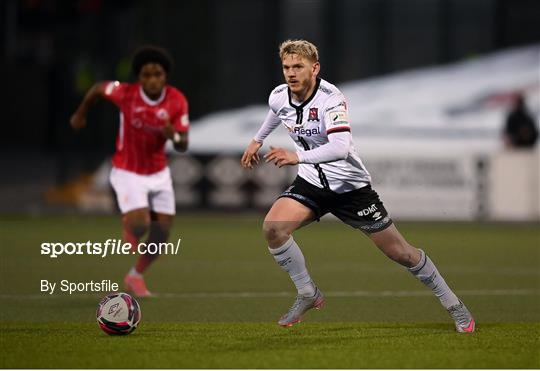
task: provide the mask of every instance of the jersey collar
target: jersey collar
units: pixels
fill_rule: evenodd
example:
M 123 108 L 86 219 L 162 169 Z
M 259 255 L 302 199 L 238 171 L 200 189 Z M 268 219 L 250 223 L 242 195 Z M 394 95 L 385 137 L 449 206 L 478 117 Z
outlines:
M 321 80 L 318 76 L 316 79 L 316 84 L 311 96 L 299 105 L 295 105 L 292 100 L 292 96 L 290 88 L 287 88 L 289 102 L 290 106 L 291 106 L 296 109 L 301 109 L 307 105 L 315 96 L 318 91 L 321 81 Z
M 157 100 L 153 100 L 148 97 L 144 92 L 144 91 L 141 85 L 139 88 L 139 93 L 141 97 L 145 103 L 151 106 L 155 106 L 160 104 L 164 99 L 166 94 L 166 86 L 163 88 L 160 96 Z

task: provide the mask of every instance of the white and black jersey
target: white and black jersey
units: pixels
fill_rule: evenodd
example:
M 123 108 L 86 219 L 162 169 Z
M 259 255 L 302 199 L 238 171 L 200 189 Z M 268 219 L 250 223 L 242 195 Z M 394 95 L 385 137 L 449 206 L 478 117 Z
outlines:
M 337 87 L 322 79 L 317 78 L 314 91 L 310 97 L 303 102 L 295 102 L 287 85 L 283 84 L 274 89 L 269 96 L 269 112 L 255 140 L 262 142 L 269 133 L 281 123 L 288 129 L 290 137 L 294 140 L 299 156 L 300 162 L 298 175 L 313 185 L 339 193 L 343 193 L 364 187 L 371 183 L 371 177 L 356 152 L 350 133 L 351 128 L 348 118 L 348 110 L 346 100 L 344 96 Z M 329 136 L 337 133 L 346 133 L 348 150 L 339 160 L 327 161 L 308 160 L 308 152 L 318 148 L 329 143 Z
M 303 102 L 295 102 L 286 83 L 274 89 L 269 98 L 270 109 L 264 122 L 254 139 L 260 143 L 278 126 L 283 123 L 296 145 L 298 157 L 300 162 L 298 176 L 288 189 L 279 196 L 294 199 L 312 210 L 317 220 L 327 213 L 331 213 L 347 224 L 368 234 L 381 231 L 389 227 L 393 222 L 378 195 L 371 187 L 371 177 L 356 152 L 352 140 L 346 100 L 342 93 L 333 85 L 321 79 L 317 79 L 314 91 L 310 97 Z

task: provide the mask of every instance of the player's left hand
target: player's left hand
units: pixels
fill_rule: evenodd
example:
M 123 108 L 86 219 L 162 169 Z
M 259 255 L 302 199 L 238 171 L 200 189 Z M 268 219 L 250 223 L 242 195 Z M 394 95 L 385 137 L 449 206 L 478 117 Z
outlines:
M 76 113 L 72 115 L 70 119 L 70 123 L 71 127 L 75 130 L 79 130 L 85 127 L 86 125 L 86 118 L 84 114 L 79 114 L 77 111 Z
M 270 151 L 264 157 L 267 163 L 270 162 L 274 162 L 275 165 L 281 168 L 286 165 L 295 165 L 299 163 L 298 155 L 294 152 L 289 151 L 282 148 L 277 148 L 270 146 Z
M 167 121 L 165 126 L 162 128 L 162 132 L 165 138 L 169 139 L 174 140 L 175 129 L 174 128 L 171 124 L 170 121 Z

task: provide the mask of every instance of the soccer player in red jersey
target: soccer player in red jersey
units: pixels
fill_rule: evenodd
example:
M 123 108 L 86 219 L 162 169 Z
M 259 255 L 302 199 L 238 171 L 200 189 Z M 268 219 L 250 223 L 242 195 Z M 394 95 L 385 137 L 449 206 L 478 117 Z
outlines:
M 120 110 L 120 126 L 116 144 L 116 152 L 113 157 L 110 180 L 117 196 L 117 201 L 122 214 L 123 226 L 123 240 L 136 246 L 144 235 L 148 233 L 147 243 L 158 243 L 167 241 L 175 212 L 175 202 L 171 176 L 165 153 L 165 144 L 168 139 L 172 140 L 177 151 L 183 152 L 187 150 L 189 125 L 188 104 L 184 94 L 166 83 L 173 64 L 172 58 L 164 49 L 154 46 L 143 46 L 136 51 L 133 57 L 132 68 L 138 80 L 136 83 L 121 83 L 117 81 L 106 81 L 95 84 L 87 93 L 70 120 L 71 126 L 77 130 L 85 127 L 87 114 L 91 106 L 99 99 L 106 99 L 115 104 Z M 159 254 L 146 253 L 138 256 L 136 263 L 125 277 L 124 282 L 127 290 L 141 297 L 150 295 L 142 275 Z

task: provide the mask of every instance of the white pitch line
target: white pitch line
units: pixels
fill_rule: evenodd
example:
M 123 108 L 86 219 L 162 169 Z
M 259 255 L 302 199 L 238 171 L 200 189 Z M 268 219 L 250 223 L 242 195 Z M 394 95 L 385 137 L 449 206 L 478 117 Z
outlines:
M 153 296 L 157 298 L 174 299 L 227 299 L 276 298 L 286 298 L 296 295 L 292 292 L 288 292 L 282 291 L 280 292 L 224 292 L 164 293 L 157 293 Z M 431 291 L 427 289 L 426 290 L 410 291 L 392 291 L 388 290 L 382 291 L 332 291 L 324 292 L 326 297 L 340 297 L 344 298 L 365 297 L 420 297 L 434 295 Z M 461 296 L 540 296 L 540 290 L 536 289 L 474 289 L 472 290 L 462 290 L 455 292 Z M 54 299 L 63 298 L 84 298 L 101 297 L 105 293 L 67 294 L 66 293 L 50 295 L 46 293 L 40 294 L 0 294 L 0 299 L 43 299 L 50 298 Z
M 155 294 L 156 297 L 163 298 L 277 298 L 294 296 L 293 292 L 244 292 L 232 293 L 167 293 Z M 326 297 L 412 297 L 431 296 L 434 294 L 428 289 L 417 291 L 334 291 L 323 292 Z M 540 290 L 531 289 L 491 290 L 463 290 L 456 293 L 465 296 L 517 296 L 540 295 Z

